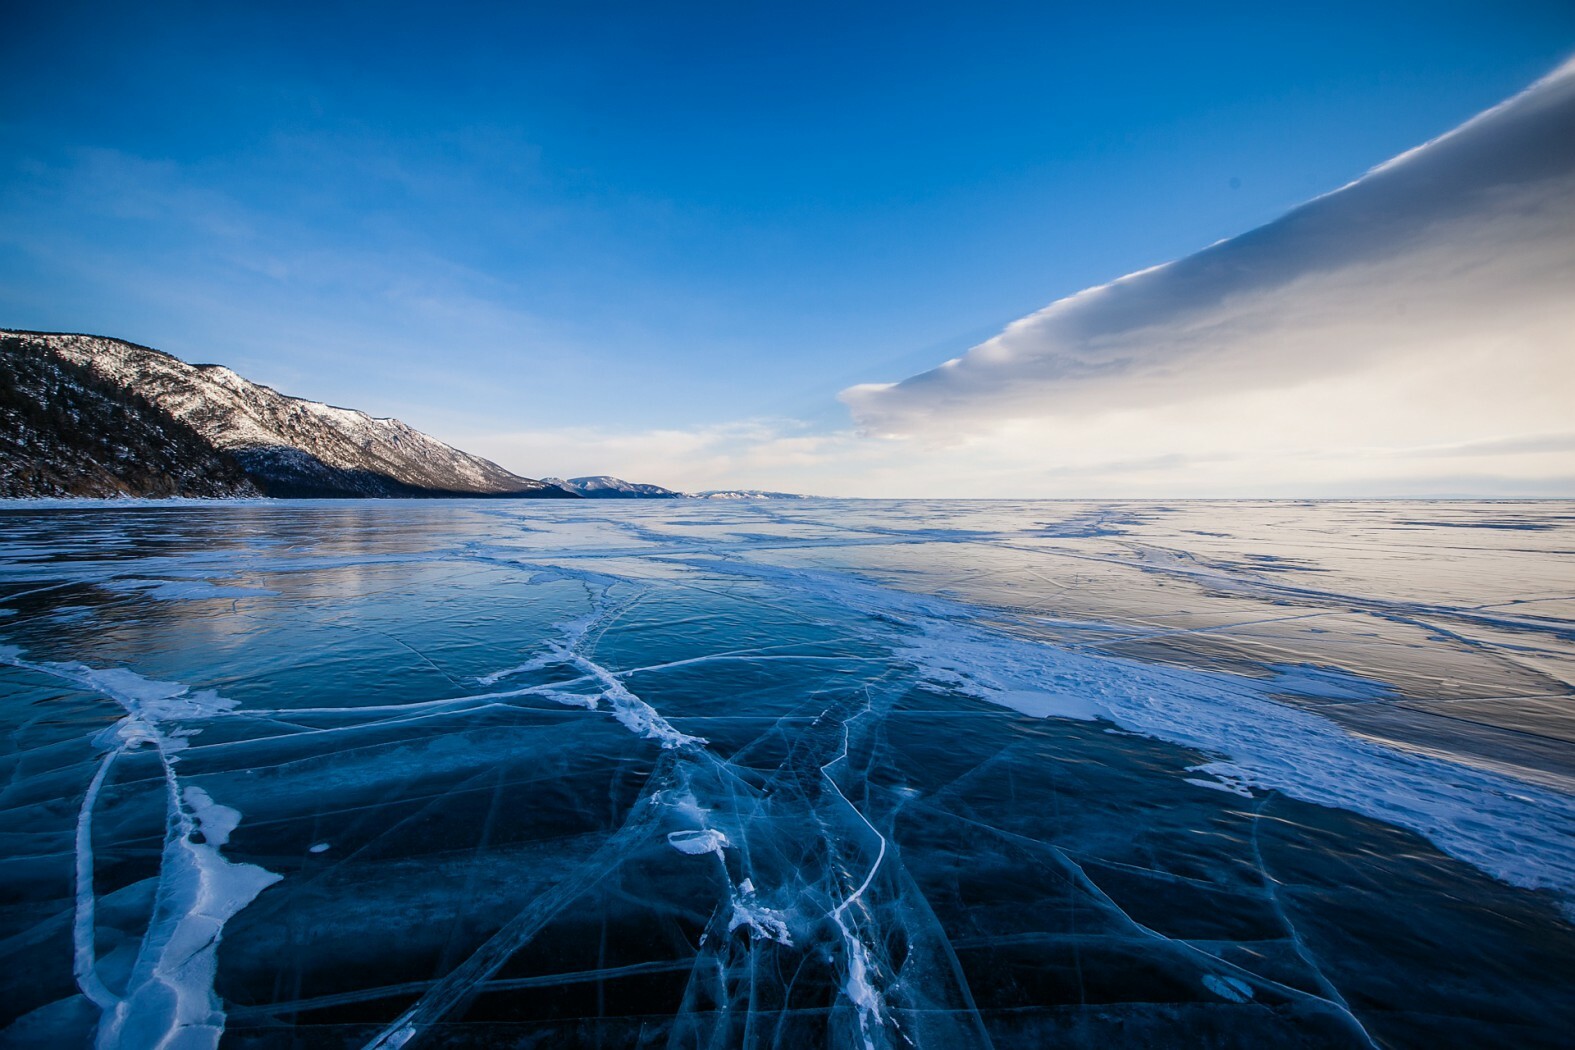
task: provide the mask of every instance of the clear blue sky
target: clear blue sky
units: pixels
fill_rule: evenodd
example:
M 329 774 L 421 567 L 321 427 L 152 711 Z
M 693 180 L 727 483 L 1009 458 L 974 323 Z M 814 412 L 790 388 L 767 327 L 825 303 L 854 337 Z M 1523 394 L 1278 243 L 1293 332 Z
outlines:
M 1053 299 L 1252 228 L 1512 94 L 1575 52 L 1575 5 L 1566 2 L 1163 5 L 929 4 L 9 4 L 1 17 L 0 326 L 107 333 L 231 367 L 290 392 L 397 416 L 452 440 L 513 429 L 587 426 L 681 429 L 787 416 L 813 429 L 847 425 L 835 392 L 855 382 L 899 379 L 958 353 Z M 558 463 L 513 463 L 522 473 L 557 473 Z

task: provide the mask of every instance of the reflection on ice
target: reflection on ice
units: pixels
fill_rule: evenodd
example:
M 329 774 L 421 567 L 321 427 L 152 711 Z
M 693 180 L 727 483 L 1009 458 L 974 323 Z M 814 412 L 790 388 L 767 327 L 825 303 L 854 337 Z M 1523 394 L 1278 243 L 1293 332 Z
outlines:
M 839 504 L 299 504 L 4 511 L 0 671 L 11 738 L 0 817 L 14 888 L 1 914 L 10 1042 L 154 1046 L 667 1045 L 671 1046 L 1302 1045 L 1558 1044 L 1575 1017 L 1557 982 L 1575 947 L 1575 772 L 1569 767 L 1573 509 L 1563 505 L 1293 505 Z

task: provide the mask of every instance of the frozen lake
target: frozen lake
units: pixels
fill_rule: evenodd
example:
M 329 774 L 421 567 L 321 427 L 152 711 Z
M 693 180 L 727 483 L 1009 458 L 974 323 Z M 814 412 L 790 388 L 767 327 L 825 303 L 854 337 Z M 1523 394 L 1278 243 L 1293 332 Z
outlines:
M 902 502 L 813 500 L 12 505 L 0 510 L 0 702 L 8 737 L 0 815 L 6 873 L 0 917 L 0 1043 L 20 1047 L 473 1047 L 1568 1046 L 1575 1005 L 1575 504 Z

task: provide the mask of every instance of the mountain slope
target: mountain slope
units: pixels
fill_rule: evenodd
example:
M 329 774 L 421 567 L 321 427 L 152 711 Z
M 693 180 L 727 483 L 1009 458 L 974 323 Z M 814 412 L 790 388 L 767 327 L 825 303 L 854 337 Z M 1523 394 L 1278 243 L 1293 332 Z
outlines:
M 48 476 L 72 441 L 113 435 L 108 410 L 75 418 L 51 416 L 55 391 L 90 388 L 121 396 L 137 424 L 137 440 L 109 458 L 128 465 L 143 464 L 159 478 L 118 476 L 97 458 L 98 474 L 83 463 L 67 472 L 82 480 L 66 494 L 14 480 L 12 494 L 135 495 L 263 494 L 286 497 L 374 497 L 461 496 L 573 498 L 573 493 L 514 474 L 493 463 L 457 450 L 398 421 L 283 395 L 220 366 L 187 364 L 168 354 L 120 340 L 94 336 L 0 331 L 11 371 L 38 375 L 27 389 L 47 394 L 41 405 L 45 417 L 29 428 L 16 412 L 7 424 L 13 436 L 7 471 L 12 478 Z M 174 445 L 159 437 L 180 434 Z M 104 470 L 119 481 L 105 481 Z
M 213 448 L 200 433 L 163 413 L 132 390 L 105 381 L 87 369 L 38 352 L 15 335 L 0 336 L 0 497 L 45 496 L 177 496 L 200 497 L 256 496 L 261 494 L 235 458 Z

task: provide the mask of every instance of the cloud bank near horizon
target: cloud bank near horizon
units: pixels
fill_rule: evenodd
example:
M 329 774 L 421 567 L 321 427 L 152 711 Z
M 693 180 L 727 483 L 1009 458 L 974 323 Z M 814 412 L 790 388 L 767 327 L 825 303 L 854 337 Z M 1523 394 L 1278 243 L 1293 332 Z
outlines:
M 1071 475 L 1085 491 L 1125 491 L 1134 475 L 1168 462 L 1152 476 L 1170 493 L 1275 491 L 1299 482 L 1310 492 L 1342 484 L 1358 492 L 1385 478 L 1398 492 L 1456 491 L 1463 477 L 1483 493 L 1568 491 L 1575 466 L 1567 441 L 1570 390 L 1575 389 L 1575 63 L 1574 58 L 1521 94 L 1272 223 L 1180 259 L 1059 300 L 946 364 L 895 383 L 856 385 L 841 394 L 863 434 L 891 439 L 936 466 L 970 453 L 1023 494 L 1064 494 Z

